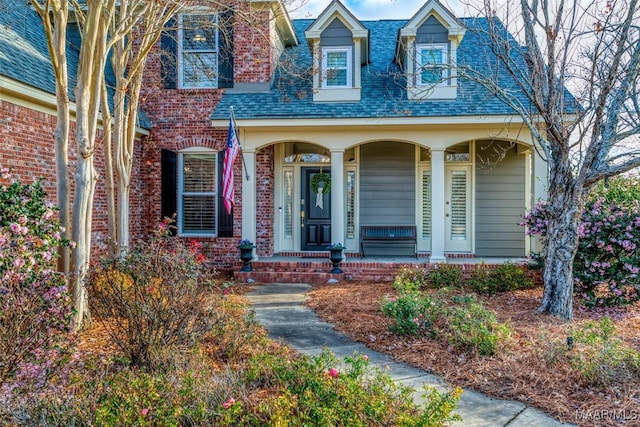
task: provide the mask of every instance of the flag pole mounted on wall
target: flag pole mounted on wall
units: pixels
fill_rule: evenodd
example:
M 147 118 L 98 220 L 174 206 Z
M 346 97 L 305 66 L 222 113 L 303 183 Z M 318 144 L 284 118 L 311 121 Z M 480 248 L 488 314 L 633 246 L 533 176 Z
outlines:
M 240 155 L 243 163 L 243 167 L 245 172 L 245 177 L 247 181 L 249 180 L 249 176 L 248 169 L 247 169 L 244 157 L 242 154 L 242 148 L 239 142 L 238 128 L 234 112 L 233 106 L 231 106 L 230 109 L 230 116 L 233 123 L 234 130 L 236 134 L 236 139 L 238 142 L 239 149 L 240 151 Z
M 233 171 L 235 160 L 241 150 L 238 137 L 237 128 L 233 107 L 230 107 L 230 114 L 228 135 L 223 166 L 223 200 L 227 213 L 230 214 L 232 209 L 235 204 L 234 189 L 234 175 Z M 248 172 L 243 158 L 243 164 L 247 180 L 249 180 Z

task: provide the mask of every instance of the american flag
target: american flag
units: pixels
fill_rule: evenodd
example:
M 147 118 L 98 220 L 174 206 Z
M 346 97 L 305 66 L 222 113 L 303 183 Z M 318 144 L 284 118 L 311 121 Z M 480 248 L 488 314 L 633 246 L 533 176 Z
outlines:
M 233 174 L 234 163 L 239 151 L 239 145 L 232 118 L 230 117 L 228 137 L 225 153 L 223 168 L 223 196 L 224 204 L 228 214 L 230 214 L 233 206 L 235 204 L 234 193 L 234 172 Z

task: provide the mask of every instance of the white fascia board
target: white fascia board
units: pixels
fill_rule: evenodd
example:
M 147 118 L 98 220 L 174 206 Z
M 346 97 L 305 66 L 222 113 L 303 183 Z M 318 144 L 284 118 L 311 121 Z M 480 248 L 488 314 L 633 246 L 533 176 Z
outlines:
M 57 114 L 57 102 L 55 94 L 43 91 L 34 87 L 0 75 L 0 99 L 17 105 L 54 116 Z M 70 118 L 74 121 L 76 113 L 76 104 L 70 101 L 69 106 Z M 138 135 L 148 136 L 151 131 L 137 126 L 136 131 Z M 101 115 L 99 115 L 99 124 L 101 124 Z
M 466 30 L 451 11 L 450 11 L 437 0 L 430 0 L 414 15 L 400 31 L 400 37 L 415 37 L 417 29 L 429 16 L 434 16 L 448 31 L 450 37 L 454 36 L 459 42 L 464 35 Z
M 261 119 L 237 119 L 238 127 L 247 128 L 284 128 L 311 127 L 325 127 L 364 126 L 368 127 L 385 126 L 396 126 L 400 125 L 410 127 L 429 125 L 476 125 L 522 123 L 522 117 L 515 115 L 480 115 L 476 116 L 455 116 L 421 117 L 412 116 L 398 117 L 341 118 L 301 119 L 289 118 L 275 119 L 271 118 Z M 210 124 L 215 128 L 228 128 L 228 119 L 213 119 Z
M 333 1 L 328 6 L 305 32 L 306 38 L 319 38 L 322 31 L 337 17 L 344 23 L 346 27 L 350 29 L 354 37 L 368 37 L 368 31 L 362 24 L 343 4 L 338 1 Z

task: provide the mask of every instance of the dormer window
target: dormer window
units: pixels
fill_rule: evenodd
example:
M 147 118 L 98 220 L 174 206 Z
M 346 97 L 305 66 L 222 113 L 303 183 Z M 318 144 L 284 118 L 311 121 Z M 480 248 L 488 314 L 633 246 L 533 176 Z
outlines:
M 350 47 L 332 47 L 322 49 L 322 68 L 323 72 L 322 85 L 323 88 L 348 88 L 352 87 L 352 59 Z
M 457 55 L 457 49 L 465 33 L 465 28 L 450 11 L 437 0 L 428 0 L 418 12 L 400 29 L 396 49 L 396 61 L 402 69 L 406 76 L 406 91 L 408 100 L 436 100 L 455 99 L 457 95 L 457 73 L 456 69 Z
M 416 51 L 417 55 L 416 59 L 419 69 L 416 75 L 416 85 L 445 85 L 449 74 L 449 69 L 447 68 L 448 60 L 448 48 L 447 44 L 425 44 L 423 45 L 418 45 Z
M 202 13 L 200 14 L 180 14 L 179 37 L 179 88 L 218 88 L 218 14 Z
M 312 85 L 314 102 L 359 102 L 361 98 L 361 77 L 363 65 L 368 64 L 369 52 L 369 30 L 356 18 L 351 14 L 339 0 L 332 0 L 328 6 L 305 32 L 306 38 L 313 56 L 313 80 Z

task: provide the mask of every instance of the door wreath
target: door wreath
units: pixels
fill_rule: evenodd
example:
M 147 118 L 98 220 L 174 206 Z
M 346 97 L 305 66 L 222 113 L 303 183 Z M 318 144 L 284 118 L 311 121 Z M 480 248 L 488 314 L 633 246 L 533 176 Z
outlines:
M 311 186 L 314 193 L 318 194 L 321 189 L 323 194 L 329 194 L 331 187 L 331 179 L 329 174 L 324 172 L 319 172 L 312 177 L 311 182 Z

